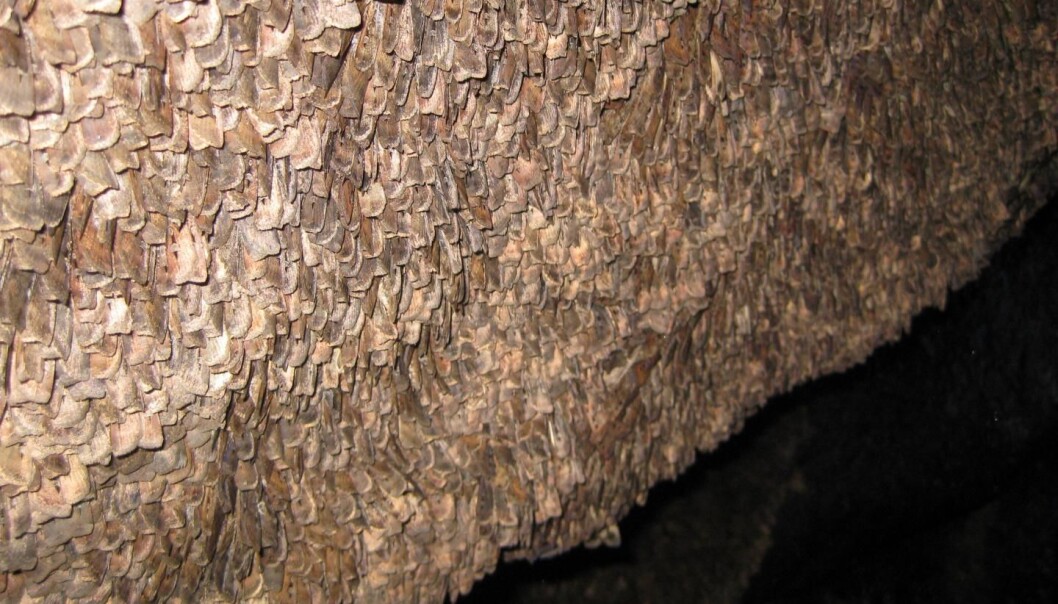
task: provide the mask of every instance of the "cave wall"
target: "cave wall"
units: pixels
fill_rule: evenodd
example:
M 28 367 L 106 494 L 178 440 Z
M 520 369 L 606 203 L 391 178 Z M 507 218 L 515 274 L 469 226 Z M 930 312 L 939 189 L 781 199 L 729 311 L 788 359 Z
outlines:
M 582 548 L 551 560 L 503 564 L 459 603 L 638 604 L 644 602 L 706 602 L 713 604 L 792 602 L 870 603 L 993 602 L 1049 603 L 1058 600 L 1058 506 L 1058 438 L 1058 349 L 1054 347 L 1058 331 L 1058 198 L 1054 198 L 990 259 L 980 277 L 951 295 L 944 310 L 930 308 L 916 316 L 907 335 L 874 351 L 864 363 L 844 372 L 815 379 L 769 401 L 739 433 L 715 451 L 704 453 L 677 480 L 654 486 L 646 503 L 620 522 L 621 543 L 616 547 Z
M 283 600 L 433 601 L 466 591 L 501 557 L 538 557 L 613 537 L 616 523 L 656 481 L 677 475 L 699 451 L 713 449 L 770 395 L 815 375 L 846 367 L 903 330 L 914 313 L 976 274 L 988 253 L 1043 202 L 1058 145 L 1058 17 L 1047 3 L 775 2 L 362 2 L 53 0 L 4 3 L 0 17 L 0 363 L 5 379 L 0 416 L 0 593 L 9 598 L 163 599 L 175 596 Z

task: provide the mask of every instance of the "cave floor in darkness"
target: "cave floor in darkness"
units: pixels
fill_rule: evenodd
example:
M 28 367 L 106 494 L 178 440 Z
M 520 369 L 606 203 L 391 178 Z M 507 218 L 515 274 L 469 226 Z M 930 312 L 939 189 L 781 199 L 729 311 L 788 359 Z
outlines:
M 1023 235 L 1002 248 L 978 280 L 952 295 L 945 311 L 929 309 L 915 319 L 910 333 L 899 342 L 880 349 L 865 363 L 845 373 L 816 380 L 770 402 L 737 436 L 714 452 L 703 456 L 679 480 L 654 487 L 646 506 L 636 510 L 620 524 L 624 544 L 614 549 L 579 549 L 549 561 L 503 564 L 459 603 L 551 603 L 966 602 L 1058 602 L 1058 201 L 1053 201 L 1028 223 Z

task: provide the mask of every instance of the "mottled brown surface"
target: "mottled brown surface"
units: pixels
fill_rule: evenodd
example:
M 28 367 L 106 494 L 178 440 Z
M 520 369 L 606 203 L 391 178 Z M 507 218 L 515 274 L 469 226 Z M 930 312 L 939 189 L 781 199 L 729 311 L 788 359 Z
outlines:
M 850 370 L 814 380 L 768 402 L 739 432 L 715 451 L 701 455 L 679 479 L 652 487 L 646 506 L 635 509 L 620 523 L 622 540 L 619 548 L 579 548 L 550 560 L 502 564 L 459 604 L 730 604 L 822 603 L 831 604 L 1053 604 L 1058 596 L 1058 408 L 1058 244 L 1058 198 L 1053 199 L 1027 223 L 1024 231 L 994 254 L 978 278 L 949 297 L 945 310 L 931 309 L 917 315 L 908 334 L 874 351 L 866 362 Z
M 704 2 L 512 2 L 408 0 L 405 4 L 220 0 L 201 4 L 108 0 L 3 1 L 0 7 L 0 366 L 6 379 L 0 404 L 0 593 L 6 598 L 266 598 L 278 600 L 434 601 L 467 590 L 500 556 L 539 556 L 612 535 L 612 526 L 648 489 L 730 435 L 768 395 L 814 375 L 846 367 L 901 331 L 913 313 L 976 273 L 988 252 L 1041 203 L 1040 167 L 1058 148 L 1058 14 L 1045 2 Z

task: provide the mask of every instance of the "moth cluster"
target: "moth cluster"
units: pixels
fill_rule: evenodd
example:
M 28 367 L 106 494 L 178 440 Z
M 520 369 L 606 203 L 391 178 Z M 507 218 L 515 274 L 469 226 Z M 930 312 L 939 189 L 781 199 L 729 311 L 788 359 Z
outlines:
M 1032 171 L 1058 149 L 1058 15 L 1043 3 L 857 1 L 615 0 L 361 0 L 7 0 L 0 3 L 0 434 L 0 600 L 434 601 L 464 593 L 502 557 L 534 557 L 613 537 L 615 522 L 659 480 L 674 477 L 699 451 L 714 448 L 769 396 L 813 375 L 846 367 L 903 330 L 912 314 L 975 274 L 988 252 L 1041 202 Z

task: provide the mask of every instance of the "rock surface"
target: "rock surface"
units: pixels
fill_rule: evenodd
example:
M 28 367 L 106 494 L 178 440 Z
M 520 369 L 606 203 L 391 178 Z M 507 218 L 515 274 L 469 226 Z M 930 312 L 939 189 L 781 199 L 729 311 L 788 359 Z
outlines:
M 1058 17 L 1051 3 L 775 2 L 407 0 L 403 3 L 261 0 L 237 1 L 3 0 L 0 13 L 0 401 L 0 592 L 5 599 L 264 598 L 280 601 L 434 601 L 467 591 L 501 556 L 535 557 L 614 537 L 615 523 L 655 484 L 727 438 L 769 395 L 815 375 L 846 367 L 904 330 L 913 314 L 976 274 L 990 249 L 1018 228 L 1051 189 L 1058 138 Z

